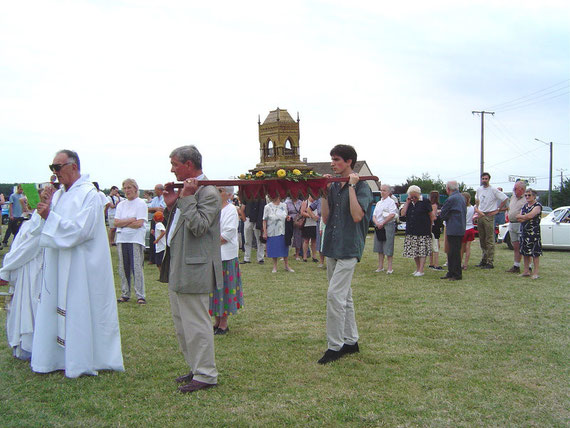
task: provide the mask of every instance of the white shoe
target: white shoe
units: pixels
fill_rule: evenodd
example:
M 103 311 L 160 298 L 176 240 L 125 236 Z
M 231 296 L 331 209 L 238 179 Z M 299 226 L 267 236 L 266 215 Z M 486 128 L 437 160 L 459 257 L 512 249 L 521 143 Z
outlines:
M 386 270 L 386 274 L 393 274 L 393 270 L 388 270 L 387 272 Z
M 417 272 L 418 274 L 417 270 L 413 272 L 412 275 L 412 276 L 416 276 Z
M 385 271 L 384 270 L 384 268 L 379 268 L 374 271 L 377 273 Z
M 322 264 L 318 264 L 317 268 L 318 266 L 318 268 L 322 268 L 325 266 Z
M 424 273 L 422 272 L 416 272 L 413 274 L 415 277 L 419 277 L 424 276 Z
M 278 270 L 274 269 L 273 268 L 272 273 L 277 273 L 277 271 Z
M 290 268 L 286 268 L 286 271 L 294 273 L 295 272 L 292 268 L 288 267 Z

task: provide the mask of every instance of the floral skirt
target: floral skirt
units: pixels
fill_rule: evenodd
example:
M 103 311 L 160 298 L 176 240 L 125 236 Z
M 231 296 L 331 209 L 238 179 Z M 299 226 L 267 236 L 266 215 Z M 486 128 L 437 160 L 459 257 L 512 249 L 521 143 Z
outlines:
M 222 261 L 223 277 L 223 288 L 214 290 L 209 296 L 209 312 L 211 316 L 226 316 L 232 314 L 236 314 L 239 309 L 243 306 L 243 293 L 241 275 L 239 268 L 239 261 L 237 257 L 235 259 Z
M 537 234 L 528 233 L 524 230 L 523 230 L 520 237 L 520 254 L 524 256 L 538 257 L 542 255 L 542 251 L 541 238 L 539 233 Z
M 403 256 L 409 258 L 422 257 L 426 257 L 430 255 L 432 251 L 432 240 L 431 236 L 423 235 L 405 235 Z

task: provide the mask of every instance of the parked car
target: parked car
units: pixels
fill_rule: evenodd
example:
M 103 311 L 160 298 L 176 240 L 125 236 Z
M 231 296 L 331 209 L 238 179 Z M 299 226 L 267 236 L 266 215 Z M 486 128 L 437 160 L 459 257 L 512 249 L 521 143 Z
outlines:
M 544 218 L 542 219 L 540 223 L 542 244 L 543 248 L 554 249 L 570 249 L 570 206 L 565 206 L 554 210 Z
M 545 249 L 570 249 L 570 206 L 566 206 L 551 210 L 547 215 L 542 218 L 540 223 L 542 247 Z M 509 249 L 513 249 L 510 237 L 508 232 L 509 222 L 499 226 L 498 242 L 503 242 L 507 245 Z
M 396 231 L 400 231 L 405 232 L 406 230 L 406 222 L 404 221 L 399 220 L 396 226 Z

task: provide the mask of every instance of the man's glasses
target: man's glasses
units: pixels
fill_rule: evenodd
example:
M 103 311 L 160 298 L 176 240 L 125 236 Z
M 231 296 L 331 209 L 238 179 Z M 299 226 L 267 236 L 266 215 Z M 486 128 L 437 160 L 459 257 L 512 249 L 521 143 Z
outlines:
M 526 194 L 523 196 L 528 197 L 532 196 L 533 195 L 529 193 L 530 194 Z
M 65 166 L 69 164 L 73 164 L 75 162 L 66 162 L 68 163 L 60 164 L 53 164 L 49 165 L 50 170 L 53 172 L 58 172 Z

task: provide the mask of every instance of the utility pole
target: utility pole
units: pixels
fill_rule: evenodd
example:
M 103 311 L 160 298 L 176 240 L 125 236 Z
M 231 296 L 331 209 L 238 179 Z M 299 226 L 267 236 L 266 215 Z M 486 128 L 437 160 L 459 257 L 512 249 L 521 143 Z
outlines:
M 549 183 L 548 202 L 548 206 L 552 208 L 552 199 L 551 195 L 552 191 L 552 185 L 553 167 L 552 163 L 553 163 L 553 142 L 547 143 L 537 138 L 535 138 L 535 140 L 544 144 L 549 145 L 550 149 L 550 158 L 549 179 Z
M 472 111 L 472 114 L 480 114 L 481 116 L 481 158 L 480 171 L 480 175 L 482 175 L 484 171 L 484 118 L 485 114 L 489 114 L 493 115 L 495 114 L 494 112 L 478 111 Z
M 563 185 L 563 172 L 567 170 L 568 169 L 557 169 L 557 171 L 560 171 L 560 191 L 562 191 Z

